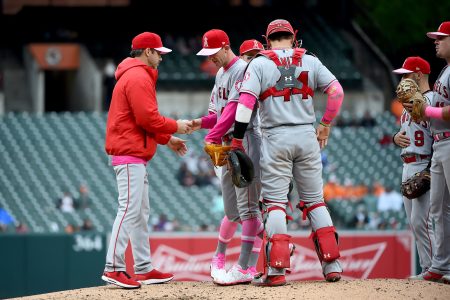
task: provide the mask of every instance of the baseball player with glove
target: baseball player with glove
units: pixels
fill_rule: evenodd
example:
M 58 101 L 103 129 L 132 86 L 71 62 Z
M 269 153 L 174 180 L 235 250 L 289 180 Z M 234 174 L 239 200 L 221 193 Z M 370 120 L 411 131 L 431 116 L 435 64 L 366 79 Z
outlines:
M 249 64 L 244 76 L 237 109 L 233 135 L 233 145 L 239 145 L 244 137 L 245 130 L 253 114 L 255 105 L 258 99 L 262 134 L 261 157 L 260 163 L 261 169 L 262 195 L 265 211 L 265 229 L 268 239 L 264 256 L 266 269 L 263 276 L 256 278 L 252 283 L 258 286 L 277 286 L 286 284 L 285 270 L 290 267 L 290 251 L 289 247 L 290 237 L 287 233 L 287 222 L 286 207 L 288 202 L 287 197 L 290 181 L 293 176 L 302 203 L 300 207 L 304 217 L 310 219 L 313 231 L 312 236 L 322 268 L 323 274 L 326 280 L 332 282 L 340 280 L 343 271 L 338 259 L 340 255 L 336 231 L 323 197 L 322 167 L 320 149 L 326 146 L 331 129 L 330 124 L 338 113 L 344 97 L 343 89 L 333 74 L 316 57 L 306 54 L 304 48 L 297 48 L 296 34 L 288 20 L 276 19 L 267 26 L 266 37 L 269 50 L 260 52 Z M 313 96 L 316 88 L 328 94 L 328 98 L 325 113 L 319 125 L 314 129 L 315 116 L 313 104 Z
M 229 152 L 233 151 L 233 146 L 231 145 L 233 125 L 239 97 L 239 90 L 247 63 L 235 55 L 230 47 L 229 39 L 225 31 L 214 29 L 203 34 L 203 48 L 197 55 L 207 56 L 220 68 L 216 75 L 215 84 L 211 94 L 210 114 L 201 118 L 193 120 L 194 129 L 204 128 L 211 129 L 205 138 L 205 150 L 210 156 L 213 163 L 216 167 L 222 167 L 221 183 L 224 202 L 225 217 L 222 221 L 220 228 L 218 246 L 211 264 L 211 274 L 214 283 L 221 285 L 231 285 L 251 282 L 256 272 L 257 251 L 253 251 L 255 241 L 258 234 L 262 234 L 263 229 L 258 203 L 261 187 L 259 176 L 260 136 L 258 120 L 254 111 L 251 125 L 245 133 L 244 151 L 248 154 L 244 158 L 250 157 L 249 162 L 252 166 L 253 176 L 245 178 L 245 188 L 236 188 L 232 182 L 237 175 L 231 171 L 236 170 L 229 165 Z M 235 231 L 238 223 L 242 223 L 241 248 L 238 263 L 227 272 L 225 270 L 225 250 Z M 259 252 L 261 240 L 255 249 Z
M 409 110 L 405 108 L 400 119 L 401 124 L 401 128 L 399 132 L 395 134 L 393 140 L 396 145 L 402 148 L 401 155 L 403 162 L 402 184 L 401 188 L 406 214 L 416 241 L 416 245 L 418 253 L 420 265 L 422 269 L 420 274 L 412 276 L 409 279 L 423 279 L 423 276 L 431 266 L 431 260 L 434 248 L 434 235 L 431 215 L 430 214 L 430 174 L 429 169 L 432 153 L 431 149 L 433 141 L 430 130 L 429 122 L 424 121 L 412 122 Z M 420 57 L 408 57 L 404 62 L 402 67 L 393 71 L 394 73 L 403 75 L 402 79 L 397 88 L 398 99 L 402 104 L 406 105 L 410 103 L 412 97 L 418 93 L 417 99 L 423 98 L 427 103 L 431 103 L 433 93 L 430 89 L 428 81 L 430 70 L 430 66 L 428 62 Z
M 431 106 L 425 107 L 425 116 L 430 118 L 431 132 L 434 139 L 433 150 L 433 154 L 431 166 L 431 193 L 430 197 L 431 205 L 431 214 L 435 222 L 435 234 L 436 246 L 433 254 L 432 263 L 427 273 L 423 276 L 425 280 L 442 282 L 450 284 L 450 172 L 450 124 L 448 116 L 448 109 L 450 105 L 450 21 L 442 23 L 436 32 L 428 32 L 427 36 L 435 41 L 436 56 L 445 60 L 447 64 L 440 73 L 434 85 L 434 92 Z

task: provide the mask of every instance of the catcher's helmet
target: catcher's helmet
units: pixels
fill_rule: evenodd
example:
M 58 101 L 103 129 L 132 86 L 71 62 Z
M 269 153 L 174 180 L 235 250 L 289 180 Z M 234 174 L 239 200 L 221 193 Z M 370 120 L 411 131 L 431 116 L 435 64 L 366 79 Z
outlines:
M 277 19 L 271 22 L 270 22 L 267 28 L 266 35 L 266 37 L 269 37 L 270 34 L 277 32 L 288 32 L 294 35 L 295 35 L 295 33 L 292 26 L 291 25 L 287 20 L 281 19 Z

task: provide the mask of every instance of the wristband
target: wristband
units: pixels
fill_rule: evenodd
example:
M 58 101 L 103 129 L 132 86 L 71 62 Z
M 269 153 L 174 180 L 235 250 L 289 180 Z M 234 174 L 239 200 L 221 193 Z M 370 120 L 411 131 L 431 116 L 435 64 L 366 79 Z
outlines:
M 328 124 L 324 123 L 324 121 L 320 121 L 320 124 L 325 127 L 330 127 L 330 123 Z

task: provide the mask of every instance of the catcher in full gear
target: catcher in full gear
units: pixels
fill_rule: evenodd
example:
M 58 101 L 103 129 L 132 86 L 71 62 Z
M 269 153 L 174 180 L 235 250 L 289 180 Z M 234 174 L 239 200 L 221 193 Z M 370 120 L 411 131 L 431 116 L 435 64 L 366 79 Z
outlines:
M 286 211 L 289 182 L 293 177 L 300 197 L 303 201 L 301 206 L 302 214 L 310 219 L 313 231 L 312 237 L 325 279 L 331 282 L 340 280 L 343 271 L 338 259 L 340 255 L 336 231 L 323 199 L 322 165 L 320 149 L 326 146 L 331 128 L 330 124 L 338 113 L 344 97 L 343 89 L 333 74 L 322 64 L 318 58 L 307 54 L 305 49 L 297 47 L 296 32 L 288 21 L 279 19 L 271 22 L 267 28 L 266 37 L 269 50 L 260 52 L 248 65 L 241 87 L 234 128 L 232 146 L 239 147 L 243 140 L 244 134 L 258 101 L 262 135 L 260 169 L 261 167 L 262 196 L 265 209 L 265 230 L 267 237 L 267 244 L 264 248 L 265 270 L 264 275 L 254 280 L 252 284 L 259 286 L 277 286 L 286 284 L 286 269 L 290 267 L 290 253 L 289 244 L 291 237 L 287 232 Z M 315 120 L 313 97 L 316 89 L 328 95 L 326 111 L 317 127 L 314 126 Z
M 401 148 L 401 157 L 403 161 L 403 168 L 401 190 L 406 214 L 415 239 L 419 257 L 419 262 L 422 269 L 420 274 L 411 276 L 410 279 L 422 279 L 424 274 L 431 266 L 431 262 L 434 245 L 434 233 L 432 227 L 432 219 L 430 213 L 430 170 L 433 140 L 430 131 L 430 126 L 428 122 L 418 120 L 413 117 L 410 103 L 429 103 L 433 94 L 429 87 L 428 78 L 430 71 L 430 66 L 427 61 L 419 57 L 408 57 L 401 68 L 394 70 L 394 73 L 404 75 L 396 90 L 398 99 L 403 104 L 404 108 L 401 118 L 401 130 L 393 136 L 394 143 Z

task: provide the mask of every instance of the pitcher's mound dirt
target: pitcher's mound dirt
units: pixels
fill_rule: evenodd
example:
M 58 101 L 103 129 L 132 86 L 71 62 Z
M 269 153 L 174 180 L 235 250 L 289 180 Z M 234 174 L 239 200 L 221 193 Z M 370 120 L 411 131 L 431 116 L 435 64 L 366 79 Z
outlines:
M 143 286 L 142 288 L 134 290 L 125 290 L 111 285 L 50 293 L 25 297 L 20 299 L 71 299 L 75 300 L 86 299 L 122 300 L 145 299 L 240 299 L 244 300 L 251 299 L 259 300 L 266 299 L 274 300 L 283 299 L 343 299 L 347 300 L 354 299 L 375 299 L 379 300 L 392 299 L 415 299 L 419 300 L 428 299 L 450 299 L 450 285 L 446 285 L 432 282 L 391 279 L 369 279 L 367 280 L 345 280 L 335 283 L 329 283 L 322 281 L 309 281 L 289 282 L 286 286 L 265 288 L 246 285 L 223 287 L 215 285 L 211 282 L 172 282 L 165 284 Z

